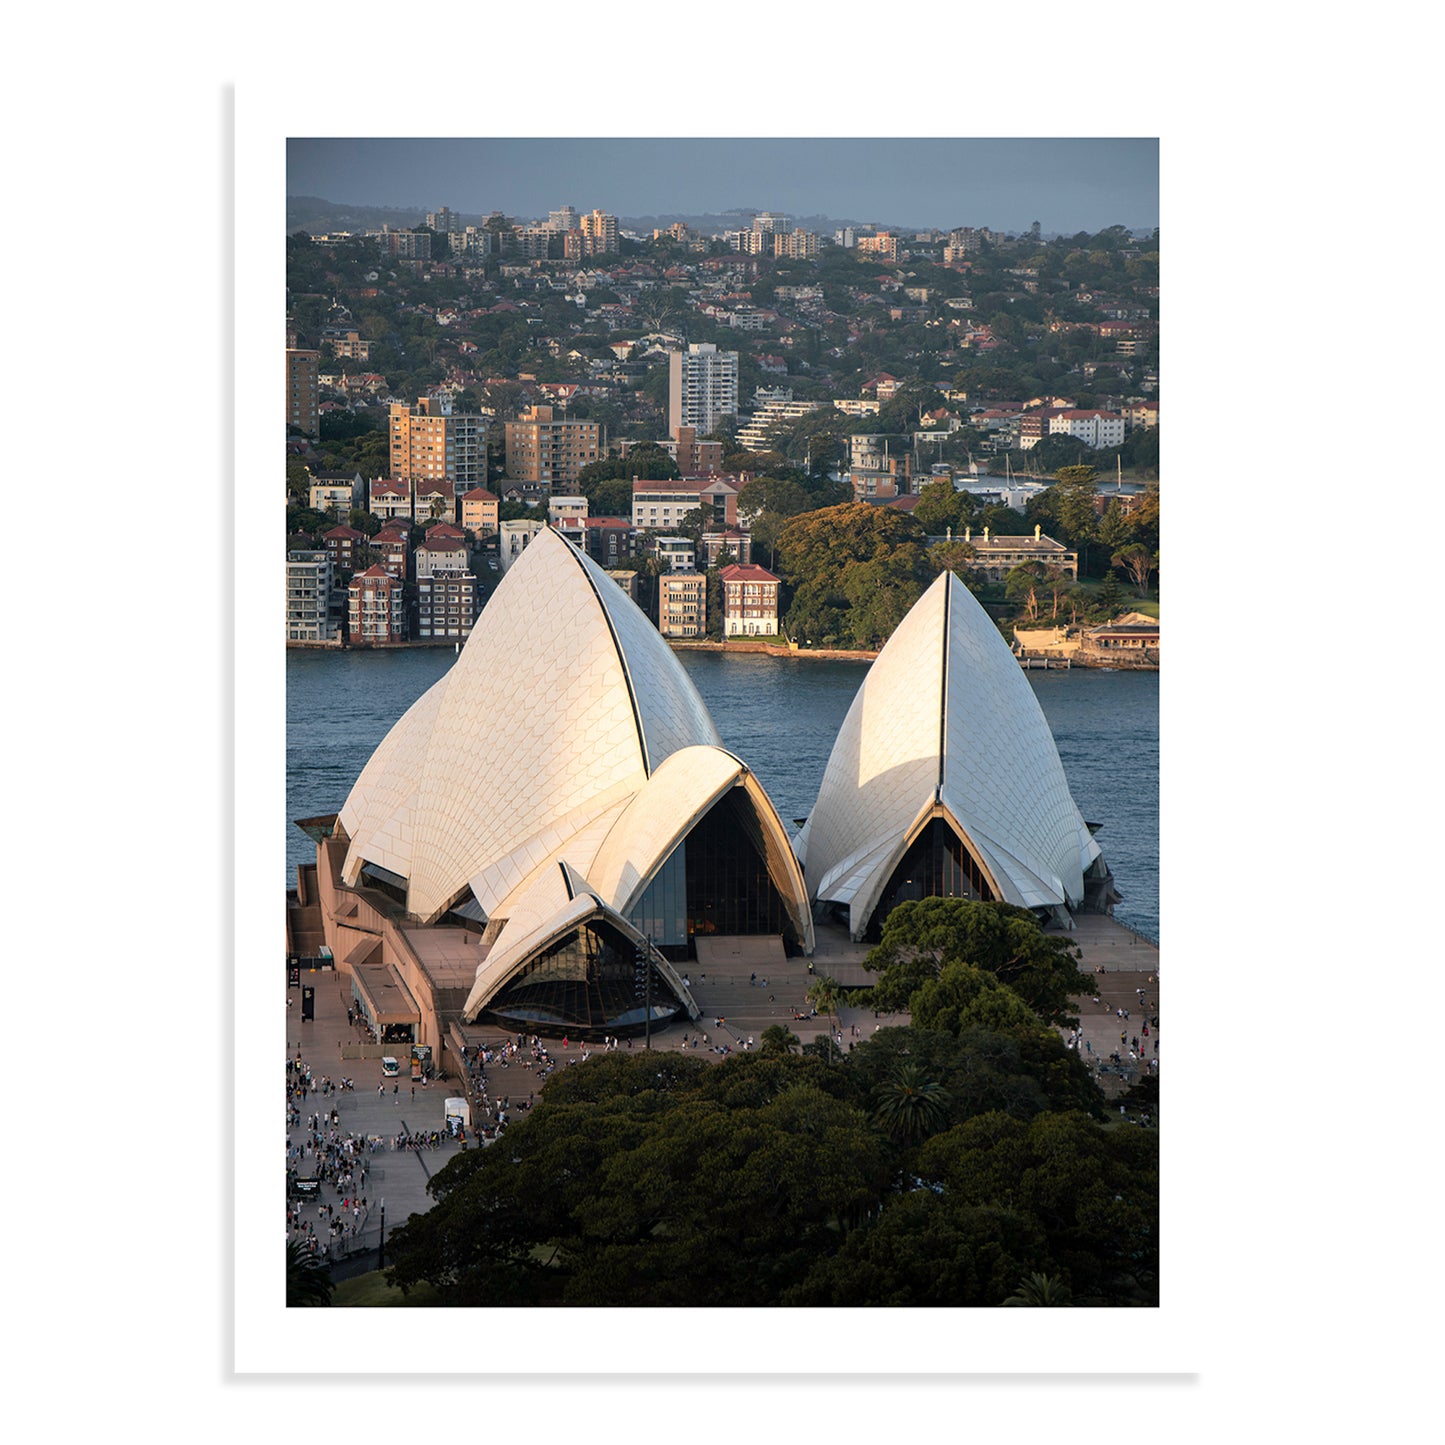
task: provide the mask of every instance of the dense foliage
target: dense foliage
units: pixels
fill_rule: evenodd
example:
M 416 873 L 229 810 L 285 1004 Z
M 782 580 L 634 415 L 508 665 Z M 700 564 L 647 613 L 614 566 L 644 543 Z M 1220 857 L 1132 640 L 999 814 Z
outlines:
M 1053 1107 L 1039 1065 L 1007 1037 L 982 1032 L 953 1036 L 914 1028 L 884 1030 L 829 1065 L 810 1053 L 741 1054 L 712 1065 L 670 1054 L 608 1054 L 574 1066 L 549 1084 L 536 1108 L 496 1145 L 457 1156 L 429 1185 L 438 1203 L 393 1234 L 391 1279 L 404 1287 L 431 1283 L 446 1304 L 598 1305 L 1001 1304 L 1031 1271 L 1059 1276 L 1078 1303 L 1152 1303 L 1157 1260 L 1155 1132 L 1099 1124 L 1080 1111 Z
M 394 1233 L 392 1279 L 401 1286 L 434 1285 L 446 1304 L 679 1305 L 996 1305 L 1012 1303 L 1145 1304 L 1157 1302 L 1158 1132 L 1109 1121 L 1097 1086 L 1048 1021 L 1065 1016 L 1066 989 L 1085 986 L 1068 949 L 1058 949 L 1021 909 L 932 899 L 946 908 L 913 907 L 874 954 L 884 995 L 902 994 L 915 1015 L 911 1027 L 881 1029 L 843 1054 L 827 1039 L 804 1050 L 785 1026 L 764 1032 L 761 1050 L 712 1063 L 677 1053 L 608 1053 L 566 1069 L 548 1084 L 534 1110 L 495 1145 L 459 1155 L 428 1185 L 438 1203 Z

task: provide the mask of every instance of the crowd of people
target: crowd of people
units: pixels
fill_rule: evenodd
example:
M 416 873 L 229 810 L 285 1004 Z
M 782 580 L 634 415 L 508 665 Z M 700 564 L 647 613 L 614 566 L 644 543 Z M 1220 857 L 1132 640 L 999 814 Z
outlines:
M 493 1045 L 465 1045 L 461 1052 L 467 1072 L 469 1101 L 473 1114 L 473 1130 L 484 1144 L 497 1138 L 516 1112 L 529 1109 L 535 1101 L 536 1091 L 559 1065 L 538 1036 L 525 1037 L 519 1033 L 515 1040 Z M 511 1088 L 501 1091 L 494 1078 L 489 1081 L 487 1071 L 518 1068 L 527 1074 L 527 1098 L 522 1098 L 520 1086 L 516 1091 L 516 1103 Z M 570 1040 L 564 1038 L 563 1048 L 570 1047 Z M 589 1057 L 589 1051 L 583 1051 L 581 1058 Z M 617 1041 L 607 1040 L 609 1049 Z
M 1108 1064 L 1118 1069 L 1142 1066 L 1151 1074 L 1157 1074 L 1159 1067 L 1159 1019 L 1157 1013 L 1151 1013 L 1147 990 L 1141 986 L 1136 988 L 1137 1008 L 1142 1020 L 1137 1022 L 1133 1018 L 1134 1010 L 1121 1004 L 1114 1005 L 1104 1002 L 1099 994 L 1092 995 L 1092 1003 L 1106 1013 L 1113 1012 L 1116 1022 L 1125 1025 L 1120 1031 L 1118 1047 L 1111 1048 L 1105 1059 L 1096 1054 L 1082 1027 L 1069 1030 L 1067 1046 L 1087 1056 L 1090 1063 Z
M 286 1219 L 288 1240 L 300 1243 L 309 1253 L 336 1260 L 361 1247 L 373 1211 L 368 1189 L 375 1155 L 389 1151 L 418 1151 L 440 1148 L 451 1141 L 446 1132 L 402 1130 L 390 1137 L 343 1128 L 334 1096 L 355 1091 L 355 1080 L 316 1075 L 298 1051 L 295 1057 L 286 1060 L 287 1146 L 287 1192 Z

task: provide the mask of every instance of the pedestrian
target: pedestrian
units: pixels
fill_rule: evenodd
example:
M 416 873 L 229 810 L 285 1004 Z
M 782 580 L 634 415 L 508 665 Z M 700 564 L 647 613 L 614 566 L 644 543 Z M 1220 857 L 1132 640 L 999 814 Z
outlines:
M 384 1096 L 384 1080 L 378 1085 L 378 1096 Z M 304 1099 L 304 1093 L 303 1096 Z
M 394 1105 L 399 1104 L 399 1084 L 393 1084 L 393 1099 Z
M 415 1085 L 414 1082 L 411 1086 L 411 1098 L 414 1103 L 415 1097 Z

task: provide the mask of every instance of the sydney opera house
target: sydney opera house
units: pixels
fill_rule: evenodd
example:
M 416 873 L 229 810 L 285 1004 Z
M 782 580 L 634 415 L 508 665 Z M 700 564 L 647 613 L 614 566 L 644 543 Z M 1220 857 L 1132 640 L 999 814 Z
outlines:
M 915 604 L 874 662 L 849 709 L 829 759 L 816 803 L 795 844 L 816 904 L 856 939 L 876 938 L 883 919 L 898 903 L 930 895 L 1005 902 L 1034 910 L 1068 928 L 1073 911 L 1107 909 L 1116 897 L 1099 846 L 1073 801 L 1050 730 L 1029 683 L 987 614 L 958 579 L 945 571 Z
M 317 869 L 302 882 L 336 966 L 351 973 L 354 996 L 382 1037 L 440 1044 L 451 1022 L 595 1038 L 698 1014 L 687 972 L 715 941 L 750 934 L 793 956 L 813 954 L 816 927 L 845 927 L 854 940 L 874 936 L 888 909 L 907 898 L 938 894 L 1015 902 L 1067 923 L 1072 909 L 1107 907 L 1113 895 L 1098 847 L 1071 798 L 1046 720 L 1007 646 L 969 592 L 947 573 L 926 592 L 871 667 L 840 731 L 812 815 L 794 840 L 744 760 L 727 751 L 684 669 L 649 620 L 614 581 L 557 532 L 545 530 L 507 572 L 451 669 L 398 720 L 364 768 L 336 818 L 303 820 L 317 841 Z

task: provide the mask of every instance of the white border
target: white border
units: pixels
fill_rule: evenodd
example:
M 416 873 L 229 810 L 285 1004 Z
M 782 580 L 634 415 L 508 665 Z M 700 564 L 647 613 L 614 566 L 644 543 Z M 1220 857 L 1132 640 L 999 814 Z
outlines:
M 646 1358 L 657 1372 L 734 1371 L 762 1375 L 853 1375 L 864 1365 L 871 1371 L 1003 1373 L 1078 1369 L 1080 1333 L 1086 1312 L 923 1310 L 901 1311 L 668 1311 L 664 1324 L 648 1323 Z M 276 1209 L 275 1122 L 266 1110 L 253 1121 L 242 1094 L 238 1114 L 238 1369 L 245 1370 L 429 1371 L 444 1367 L 429 1331 L 396 1328 L 396 1314 L 364 1311 L 332 1311 L 321 1340 L 300 1359 L 288 1342 L 287 1316 L 274 1305 L 279 1254 L 272 1222 Z M 288 127 L 302 124 L 289 105 L 272 106 L 249 92 L 238 105 L 237 211 L 240 222 L 238 416 L 266 418 L 274 409 L 281 344 L 285 175 L 283 146 Z M 509 1311 L 500 1332 L 496 1315 L 485 1334 L 547 1341 L 545 1348 L 508 1350 L 506 1369 L 510 1374 L 633 1371 L 638 1364 L 638 1332 L 651 1312 L 622 1310 Z M 257 864 L 260 907 L 239 909 L 238 957 L 268 959 L 277 953 L 272 897 L 279 912 L 278 781 L 284 778 L 284 742 L 273 706 L 263 728 L 246 728 L 241 776 L 263 779 L 265 786 L 238 789 L 238 829 L 255 834 L 240 856 Z M 1165 1302 L 1133 1336 L 1125 1369 L 1131 1372 L 1186 1372 L 1198 1364 L 1197 1315 L 1188 1305 L 1187 1234 L 1165 1238 Z M 237 1000 L 242 1080 L 267 1077 L 284 1050 L 271 987 L 248 988 L 243 970 Z M 284 666 L 283 648 L 269 612 L 245 610 L 237 669 L 269 694 Z M 238 431 L 238 476 L 266 478 L 275 473 L 274 429 L 264 424 Z M 271 508 L 238 507 L 238 556 L 278 556 Z M 263 1087 L 255 1097 L 269 1106 L 272 1094 Z M 267 1040 L 252 1062 L 250 1043 Z M 486 1350 L 474 1368 L 487 1375 Z

